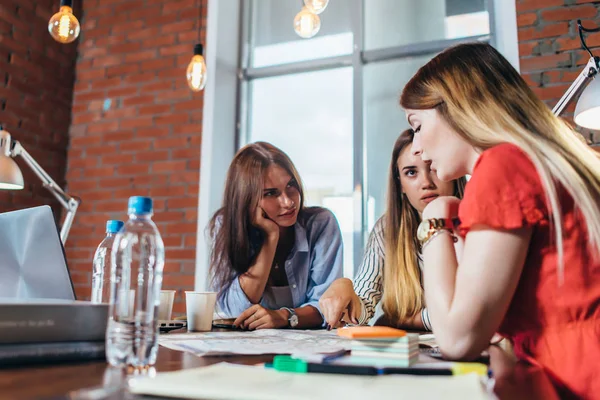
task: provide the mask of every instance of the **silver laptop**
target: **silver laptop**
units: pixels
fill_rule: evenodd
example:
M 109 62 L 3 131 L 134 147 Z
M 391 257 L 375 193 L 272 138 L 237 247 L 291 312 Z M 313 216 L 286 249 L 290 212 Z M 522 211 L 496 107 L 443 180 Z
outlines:
M 22 210 L 9 212 L 0 214 L 0 298 L 25 299 L 55 299 L 74 300 L 75 296 L 58 230 L 51 208 L 47 206 L 41 206 Z

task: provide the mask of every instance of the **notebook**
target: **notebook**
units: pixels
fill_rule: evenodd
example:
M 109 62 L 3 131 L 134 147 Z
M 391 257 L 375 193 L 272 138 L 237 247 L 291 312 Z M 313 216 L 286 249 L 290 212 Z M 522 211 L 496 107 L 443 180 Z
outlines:
M 337 332 L 339 336 L 354 339 L 394 339 L 406 336 L 406 331 L 389 327 L 381 326 L 355 326 L 353 327 L 346 327 L 338 329 Z
M 401 375 L 376 376 L 338 375 L 313 373 L 305 374 L 281 372 L 259 366 L 249 366 L 221 363 L 212 366 L 171 372 L 158 373 L 155 378 L 136 377 L 129 380 L 129 389 L 132 393 L 173 398 L 226 400 L 233 399 L 258 400 L 293 400 L 300 399 L 323 400 L 339 399 L 350 400 L 361 400 L 373 398 L 407 398 L 461 400 L 465 399 L 476 400 L 488 398 L 480 379 L 476 374 L 470 374 L 458 376 L 423 376 Z

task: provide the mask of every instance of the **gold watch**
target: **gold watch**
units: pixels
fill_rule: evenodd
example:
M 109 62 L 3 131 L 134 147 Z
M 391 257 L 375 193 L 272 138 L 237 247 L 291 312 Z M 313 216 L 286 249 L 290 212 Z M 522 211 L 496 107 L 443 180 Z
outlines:
M 417 229 L 417 238 L 422 247 L 425 242 L 426 242 L 437 232 L 442 230 L 446 230 L 452 233 L 454 228 L 459 224 L 458 218 L 448 219 L 440 218 L 424 219 L 419 225 Z

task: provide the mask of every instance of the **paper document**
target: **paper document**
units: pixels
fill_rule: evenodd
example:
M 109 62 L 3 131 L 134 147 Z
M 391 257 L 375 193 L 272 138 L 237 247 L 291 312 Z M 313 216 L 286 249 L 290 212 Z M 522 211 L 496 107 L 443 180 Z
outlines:
M 303 399 L 320 400 L 342 399 L 347 400 L 361 400 L 373 398 L 408 399 L 433 399 L 437 398 L 461 400 L 465 399 L 476 400 L 489 398 L 478 377 L 473 374 L 447 377 L 394 375 L 372 377 L 366 376 L 349 376 L 345 375 L 284 373 L 258 366 L 245 366 L 222 363 L 207 367 L 171 372 L 160 373 L 154 378 L 135 378 L 129 381 L 130 391 L 137 394 L 193 399 L 206 399 L 225 400 L 234 399 L 257 400 Z
M 198 356 L 281 354 L 313 354 L 330 353 L 350 348 L 350 340 L 337 336 L 334 331 L 318 330 L 288 330 L 267 329 L 263 330 L 250 331 L 191 333 L 160 335 L 158 344 L 171 349 L 193 353 Z

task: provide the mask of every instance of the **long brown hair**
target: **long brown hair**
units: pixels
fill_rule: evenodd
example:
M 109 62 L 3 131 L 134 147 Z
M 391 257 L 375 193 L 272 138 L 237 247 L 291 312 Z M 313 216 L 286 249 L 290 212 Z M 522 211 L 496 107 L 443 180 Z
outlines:
M 399 157 L 404 148 L 412 143 L 414 132 L 409 129 L 401 133 L 394 145 L 390 167 L 390 172 L 388 182 L 387 207 L 384 227 L 385 249 L 383 304 L 382 304 L 385 315 L 392 321 L 403 322 L 419 313 L 424 306 L 424 299 L 421 278 L 421 274 L 418 261 L 420 246 L 416 238 L 417 228 L 421 220 L 418 211 L 413 207 L 404 193 L 400 181 L 400 174 L 397 163 Z M 466 179 L 463 177 L 454 181 L 454 195 L 459 198 L 463 196 Z
M 295 180 L 300 196 L 299 213 L 303 210 L 304 193 L 302 183 L 296 168 L 288 156 L 280 149 L 266 142 L 256 142 L 245 146 L 237 152 L 232 161 L 227 173 L 224 195 L 221 208 L 214 214 L 209 223 L 209 234 L 212 239 L 212 246 L 210 259 L 211 265 L 212 286 L 222 293 L 237 276 L 246 272 L 253 263 L 261 248 L 264 240 L 263 232 L 252 225 L 252 219 L 262 197 L 264 176 L 268 167 L 276 165 L 284 169 Z
M 482 151 L 503 143 L 514 144 L 527 154 L 534 165 L 544 187 L 554 229 L 559 261 L 558 267 L 559 275 L 562 280 L 564 263 L 562 238 L 563 230 L 560 206 L 557 193 L 557 183 L 565 188 L 572 197 L 586 222 L 590 243 L 598 254 L 600 247 L 600 156 L 583 142 L 568 124 L 556 116 L 551 111 L 533 92 L 521 76 L 503 56 L 489 44 L 470 43 L 455 46 L 442 52 L 420 69 L 404 88 L 400 102 L 405 109 L 436 109 L 453 130 L 475 148 Z

